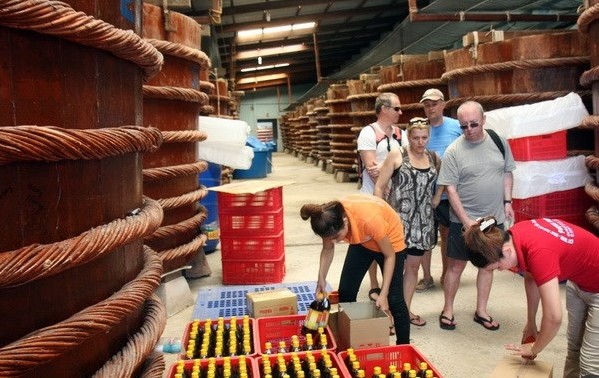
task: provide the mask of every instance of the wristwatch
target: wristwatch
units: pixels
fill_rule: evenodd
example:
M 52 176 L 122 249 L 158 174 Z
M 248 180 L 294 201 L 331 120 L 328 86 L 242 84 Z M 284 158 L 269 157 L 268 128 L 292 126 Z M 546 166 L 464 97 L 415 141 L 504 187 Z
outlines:
M 505 204 L 509 204 L 507 203 L 511 204 L 512 202 L 512 200 L 504 200 L 503 203 Z

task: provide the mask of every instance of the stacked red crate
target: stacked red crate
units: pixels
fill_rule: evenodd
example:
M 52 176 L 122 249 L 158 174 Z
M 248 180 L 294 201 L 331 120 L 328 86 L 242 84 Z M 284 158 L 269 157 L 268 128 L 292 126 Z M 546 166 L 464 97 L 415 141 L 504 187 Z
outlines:
M 285 268 L 282 187 L 276 187 L 252 194 L 248 193 L 237 194 L 218 192 L 218 202 L 223 275 L 223 284 L 254 284 L 277 283 L 282 282 L 285 274 Z
M 554 192 L 539 196 L 521 199 L 513 198 L 513 207 L 515 214 L 515 222 L 542 217 L 558 218 L 585 228 L 589 229 L 590 225 L 585 218 L 585 211 L 592 205 L 592 201 L 585 193 L 583 188 Z M 508 139 L 515 161 L 538 161 L 563 159 L 567 157 L 567 131 L 559 131 L 554 133 L 513 139 Z

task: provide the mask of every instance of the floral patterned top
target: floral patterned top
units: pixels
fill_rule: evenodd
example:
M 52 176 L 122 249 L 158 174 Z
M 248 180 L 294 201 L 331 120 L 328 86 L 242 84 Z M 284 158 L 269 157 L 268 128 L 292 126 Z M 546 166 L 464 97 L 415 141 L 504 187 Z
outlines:
M 426 151 L 431 167 L 424 169 L 414 168 L 410 162 L 408 152 L 403 147 L 401 151 L 403 158 L 401 166 L 395 169 L 390 180 L 390 188 L 386 200 L 399 214 L 403 222 L 407 247 L 425 250 L 433 248 L 436 243 L 436 230 L 434 224 L 434 210 L 432 204 L 436 181 L 438 174 L 433 156 L 434 152 Z

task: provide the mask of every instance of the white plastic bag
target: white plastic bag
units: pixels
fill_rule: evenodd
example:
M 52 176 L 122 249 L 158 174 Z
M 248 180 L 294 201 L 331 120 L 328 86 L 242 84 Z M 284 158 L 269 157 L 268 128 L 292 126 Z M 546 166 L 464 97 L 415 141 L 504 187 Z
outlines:
M 504 108 L 489 111 L 485 113 L 486 117 L 485 128 L 489 128 L 494 130 L 500 135 L 508 139 L 527 137 L 531 136 L 548 134 L 568 129 L 579 126 L 584 118 L 589 115 L 587 110 L 578 94 L 571 92 L 568 95 L 551 100 L 530 104 Z
M 221 118 L 200 116 L 199 121 L 198 130 L 206 132 L 208 141 L 215 143 L 220 143 L 238 146 L 244 146 L 250 133 L 250 126 L 245 121 L 225 119 Z
M 236 169 L 249 169 L 252 163 L 254 152 L 252 148 L 248 146 L 235 146 L 227 144 L 205 141 L 203 142 L 197 143 L 197 150 L 199 159 L 208 161 L 212 163 L 224 165 Z
M 585 157 L 581 155 L 558 160 L 516 162 L 516 169 L 513 173 L 514 179 L 513 192 L 512 194 L 513 198 L 522 199 L 538 196 L 558 191 L 563 191 L 585 186 L 592 179 L 585 164 Z

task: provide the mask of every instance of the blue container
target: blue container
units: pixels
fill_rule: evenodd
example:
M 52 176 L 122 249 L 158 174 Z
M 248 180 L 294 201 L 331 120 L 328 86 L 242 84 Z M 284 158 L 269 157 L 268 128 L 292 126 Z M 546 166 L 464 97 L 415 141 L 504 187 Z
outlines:
M 272 173 L 272 152 L 275 151 L 276 151 L 276 143 L 272 141 L 269 141 L 264 144 L 266 145 L 268 149 L 267 160 L 267 173 Z
M 201 226 L 202 232 L 207 235 L 208 239 L 204 248 L 206 255 L 215 251 L 219 242 L 220 231 L 218 215 L 218 193 L 214 191 L 208 191 L 208 194 L 200 200 L 200 204 L 206 207 L 208 211 L 207 218 Z M 199 184 L 208 187 L 220 186 L 221 176 L 221 167 L 219 164 L 209 163 L 206 171 L 199 174 Z
M 250 168 L 245 170 L 241 169 L 235 169 L 233 173 L 233 179 L 241 179 L 264 178 L 267 174 L 268 158 L 269 148 L 261 141 L 254 137 L 248 137 L 246 145 L 253 148 L 254 156 Z

